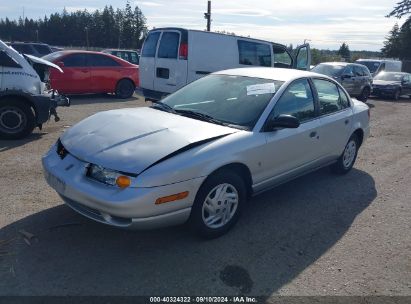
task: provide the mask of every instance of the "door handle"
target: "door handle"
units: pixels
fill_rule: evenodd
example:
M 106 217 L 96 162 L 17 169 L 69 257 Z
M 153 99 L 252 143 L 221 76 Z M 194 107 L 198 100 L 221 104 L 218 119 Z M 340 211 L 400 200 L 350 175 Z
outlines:
M 314 131 L 310 133 L 310 137 L 313 138 L 318 134 L 316 133 L 318 132 Z
M 346 126 L 349 122 L 349 121 L 347 118 L 344 122 Z

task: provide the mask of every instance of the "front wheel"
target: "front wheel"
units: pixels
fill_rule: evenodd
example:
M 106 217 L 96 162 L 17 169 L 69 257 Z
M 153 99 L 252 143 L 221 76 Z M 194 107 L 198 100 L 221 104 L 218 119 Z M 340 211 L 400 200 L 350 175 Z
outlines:
M 331 165 L 331 169 L 334 173 L 341 174 L 345 174 L 349 172 L 352 168 L 355 162 L 357 155 L 359 147 L 359 142 L 357 134 L 353 134 L 346 145 L 342 154 L 339 158 L 335 164 Z
M 231 171 L 221 171 L 209 176 L 200 188 L 196 196 L 191 213 L 189 222 L 198 235 L 207 238 L 216 238 L 226 233 L 237 221 L 239 217 L 246 200 L 246 193 L 245 184 L 241 177 Z
M 20 100 L 16 99 L 7 99 L 0 102 L 0 138 L 9 139 L 18 139 L 23 138 L 30 134 L 33 130 L 35 126 L 35 117 L 31 107 L 24 102 Z
M 123 99 L 131 97 L 133 95 L 135 88 L 135 87 L 132 81 L 127 79 L 123 79 L 119 81 L 116 87 L 116 93 L 115 91 L 116 96 Z
M 399 100 L 401 95 L 401 91 L 400 89 L 396 89 L 396 90 L 393 95 L 393 99 L 397 101 Z
M 370 93 L 371 93 L 369 88 L 367 87 L 365 87 L 362 92 L 360 96 L 357 98 L 361 101 L 365 103 L 368 99 L 370 95 Z

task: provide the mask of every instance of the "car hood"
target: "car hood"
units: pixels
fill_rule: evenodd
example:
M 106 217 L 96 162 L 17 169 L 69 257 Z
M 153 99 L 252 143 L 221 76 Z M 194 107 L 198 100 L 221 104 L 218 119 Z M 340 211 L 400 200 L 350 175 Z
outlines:
M 58 70 L 62 73 L 63 73 L 63 70 L 57 65 L 44 59 L 40 58 L 37 57 L 32 55 L 26 54 L 23 55 L 30 61 L 34 63 L 36 63 L 45 66 L 54 68 Z
M 111 169 L 136 174 L 140 173 L 153 164 L 179 151 L 239 131 L 235 129 L 189 118 L 146 107 L 140 108 L 124 109 L 101 112 L 89 117 L 70 128 L 63 134 L 60 140 L 67 151 L 79 159 Z
M 394 81 L 378 80 L 373 80 L 373 85 L 378 85 L 382 86 L 389 85 L 399 85 L 402 84 L 398 81 Z

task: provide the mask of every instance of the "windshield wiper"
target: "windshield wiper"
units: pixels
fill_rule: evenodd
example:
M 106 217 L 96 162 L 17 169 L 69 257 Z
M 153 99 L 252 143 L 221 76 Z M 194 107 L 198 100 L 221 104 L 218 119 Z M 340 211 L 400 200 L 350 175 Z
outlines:
M 153 104 L 155 104 L 151 107 L 157 108 L 157 109 L 172 113 L 176 113 L 176 110 L 172 107 L 165 103 L 160 101 L 152 101 Z
M 204 121 L 225 126 L 228 126 L 229 124 L 219 120 L 209 115 L 202 113 L 190 110 L 178 109 L 174 111 L 182 115 L 194 118 L 197 118 Z

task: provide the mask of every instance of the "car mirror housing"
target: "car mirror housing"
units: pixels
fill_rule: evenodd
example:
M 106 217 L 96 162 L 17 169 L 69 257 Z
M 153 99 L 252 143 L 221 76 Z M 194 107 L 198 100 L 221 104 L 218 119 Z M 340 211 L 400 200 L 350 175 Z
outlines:
M 283 128 L 298 128 L 300 125 L 300 121 L 295 117 L 291 115 L 281 114 L 275 118 L 268 121 L 265 128 L 265 131 L 269 131 L 268 132 Z

